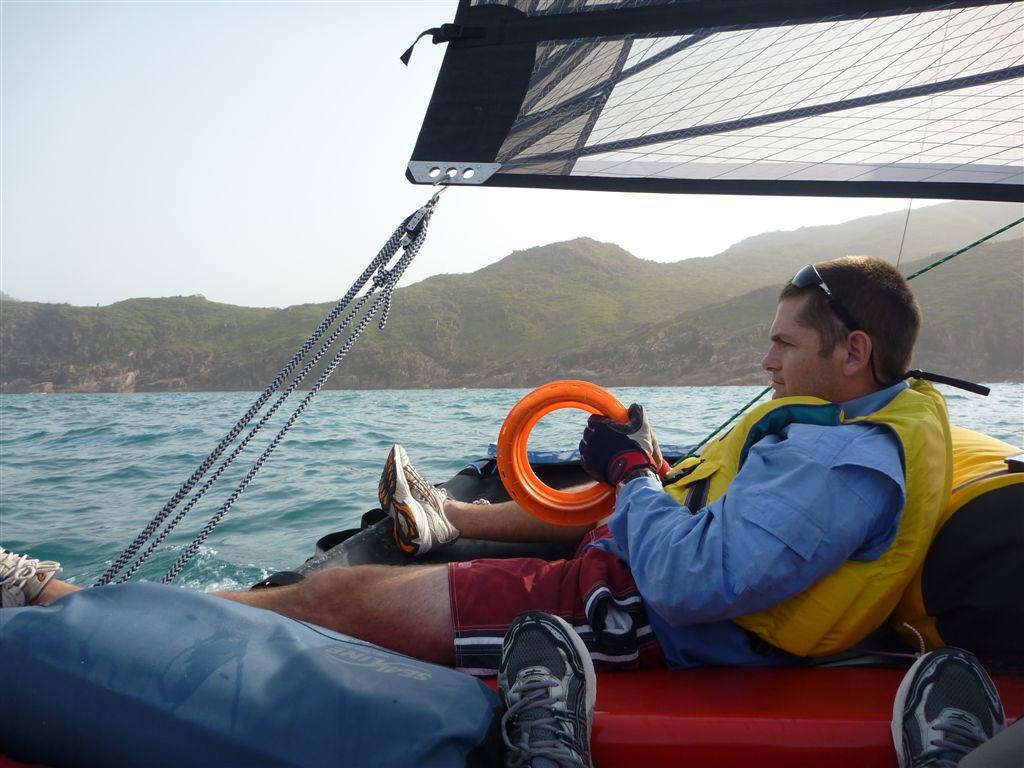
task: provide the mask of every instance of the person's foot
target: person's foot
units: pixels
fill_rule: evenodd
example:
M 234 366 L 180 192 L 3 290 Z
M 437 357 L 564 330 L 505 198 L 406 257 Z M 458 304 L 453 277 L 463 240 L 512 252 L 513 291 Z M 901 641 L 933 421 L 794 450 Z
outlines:
M 378 494 L 382 509 L 394 520 L 394 539 L 400 550 L 411 555 L 424 554 L 437 546 L 451 542 L 458 538 L 459 532 L 446 518 L 443 508 L 447 492 L 431 485 L 413 468 L 404 449 L 396 443 L 388 454 L 378 487 Z
M 900 768 L 953 768 L 961 758 L 1005 728 L 1005 714 L 994 683 L 974 655 L 961 649 L 949 647 L 925 654 L 910 668 L 899 687 L 894 703 L 892 731 Z
M 593 768 L 590 755 L 590 737 L 596 693 L 596 681 L 592 660 L 582 640 L 562 618 L 542 612 L 528 612 L 518 616 L 505 635 L 498 677 L 499 693 L 506 710 L 501 722 L 503 739 L 508 750 L 506 765 L 510 768 L 529 766 L 533 768 Z
M 24 606 L 36 601 L 49 584 L 61 571 L 60 563 L 52 561 L 41 561 L 0 548 L 0 607 L 4 608 Z

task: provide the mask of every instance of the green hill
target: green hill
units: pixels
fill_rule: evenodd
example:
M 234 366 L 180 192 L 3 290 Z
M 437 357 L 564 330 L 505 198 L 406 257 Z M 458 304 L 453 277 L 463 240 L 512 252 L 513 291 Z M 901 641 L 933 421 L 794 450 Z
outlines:
M 599 381 L 608 386 L 754 384 L 766 381 L 760 366 L 780 287 L 774 284 L 700 309 L 685 311 L 669 321 L 644 325 L 623 336 L 561 355 L 517 363 L 492 372 L 492 380 L 508 386 L 530 386 L 545 378 L 581 378 Z M 913 361 L 914 367 L 982 382 L 1024 380 L 1024 242 L 1020 239 L 983 245 L 911 281 L 922 308 L 925 321 Z M 904 265 L 904 274 L 911 274 L 945 253 Z
M 659 263 L 638 259 L 617 246 L 584 238 L 515 252 L 499 262 L 471 274 L 439 276 L 396 290 L 389 322 L 383 333 L 371 326 L 328 385 L 338 387 L 530 386 L 562 376 L 589 378 L 608 385 L 750 383 L 762 380 L 758 365 L 780 285 L 803 264 L 840 254 L 874 252 L 895 260 L 907 216 L 897 212 L 832 226 L 761 235 L 742 241 L 716 257 Z M 280 309 L 256 309 L 219 304 L 194 296 L 123 301 L 106 307 L 80 307 L 12 301 L 0 302 L 0 386 L 4 392 L 49 391 L 262 390 L 329 311 L 332 305 L 303 305 Z M 991 242 L 928 273 L 913 284 L 927 315 L 916 364 L 920 367 L 986 380 L 1024 380 L 1024 280 L 1020 239 Z M 918 265 L 909 260 L 952 251 L 1011 220 L 1019 206 L 951 202 L 914 211 L 904 243 L 902 261 L 908 274 Z

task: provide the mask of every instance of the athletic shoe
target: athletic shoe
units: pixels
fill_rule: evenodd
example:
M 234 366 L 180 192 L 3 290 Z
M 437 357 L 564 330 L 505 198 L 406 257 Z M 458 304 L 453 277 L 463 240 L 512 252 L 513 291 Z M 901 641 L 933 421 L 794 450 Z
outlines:
M 459 532 L 446 518 L 443 507 L 448 491 L 430 485 L 412 466 L 404 449 L 396 443 L 388 454 L 378 487 L 378 493 L 382 508 L 394 521 L 394 538 L 399 549 L 410 555 L 424 554 L 437 546 L 451 542 L 458 538 Z
M 52 561 L 41 561 L 0 548 L 0 607 L 4 608 L 25 606 L 33 602 L 40 596 L 47 586 L 61 571 L 60 563 Z
M 499 692 L 506 711 L 501 720 L 503 740 L 508 750 L 506 765 L 510 768 L 529 766 L 533 768 L 593 768 L 590 753 L 590 737 L 596 692 L 596 682 L 592 660 L 582 640 L 565 621 L 556 616 L 542 612 L 528 612 L 518 616 L 505 635 L 498 677 Z
M 924 655 L 910 668 L 899 687 L 894 704 L 892 731 L 900 768 L 953 768 L 960 759 L 1005 727 L 1005 714 L 994 683 L 973 654 L 957 648 L 947 647 Z

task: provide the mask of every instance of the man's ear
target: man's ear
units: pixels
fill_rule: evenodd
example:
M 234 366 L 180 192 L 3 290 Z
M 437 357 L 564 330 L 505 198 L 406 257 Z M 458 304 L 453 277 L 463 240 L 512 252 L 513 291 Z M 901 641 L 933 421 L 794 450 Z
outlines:
M 845 373 L 850 376 L 869 369 L 873 347 L 872 341 L 869 335 L 863 331 L 858 330 L 850 333 L 846 341 L 846 356 L 844 362 Z

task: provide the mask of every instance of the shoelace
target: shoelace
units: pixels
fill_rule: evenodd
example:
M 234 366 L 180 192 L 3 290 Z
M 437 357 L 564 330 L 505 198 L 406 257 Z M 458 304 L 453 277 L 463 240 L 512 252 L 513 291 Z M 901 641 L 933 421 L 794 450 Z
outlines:
M 407 483 L 412 491 L 417 495 L 423 498 L 428 498 L 432 495 L 440 495 L 442 500 L 448 498 L 448 493 L 446 489 L 433 486 L 415 470 L 410 466 L 407 465 L 404 472 Z
M 404 470 L 406 481 L 413 495 L 426 500 L 439 496 L 438 504 L 441 508 L 440 514 L 431 514 L 429 510 L 424 510 L 427 514 L 427 520 L 432 538 L 440 540 L 449 540 L 455 529 L 443 514 L 443 503 L 449 496 L 447 489 L 434 487 L 414 469 L 410 465 L 405 465 Z M 418 531 L 417 535 L 422 536 Z
M 945 737 L 935 740 L 935 747 L 923 753 L 916 765 L 925 768 L 956 768 L 957 763 L 970 752 L 982 744 L 984 740 L 978 733 L 976 728 L 965 725 L 966 717 L 950 712 L 950 721 L 938 723 L 933 726 L 936 730 L 944 732 Z
M 9 557 L 0 563 L 3 566 L 9 569 L 0 579 L 0 584 L 7 586 L 21 587 L 30 579 L 36 575 L 40 561 L 24 555 Z
M 508 768 L 520 768 L 536 758 L 545 758 L 553 761 L 561 768 L 588 768 L 587 764 L 575 749 L 563 741 L 569 734 L 560 726 L 568 719 L 554 710 L 556 700 L 547 692 L 558 683 L 550 680 L 536 679 L 514 684 L 512 691 L 520 693 L 520 699 L 507 710 L 502 718 L 502 738 L 510 753 L 507 764 Z M 522 715 L 532 710 L 540 710 L 545 715 L 524 721 Z M 517 739 L 514 743 L 510 735 L 510 723 L 517 718 Z M 545 737 L 537 737 L 541 731 L 551 735 Z

